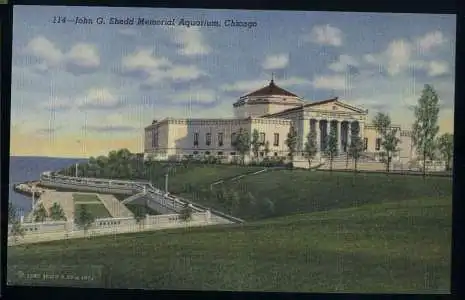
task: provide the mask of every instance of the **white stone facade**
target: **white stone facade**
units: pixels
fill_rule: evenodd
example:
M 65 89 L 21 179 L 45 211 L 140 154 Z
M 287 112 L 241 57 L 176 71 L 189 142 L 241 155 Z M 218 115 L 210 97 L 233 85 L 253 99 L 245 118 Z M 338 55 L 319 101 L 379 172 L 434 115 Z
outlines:
M 269 86 L 242 97 L 233 105 L 236 118 L 232 119 L 179 119 L 167 118 L 160 121 L 155 121 L 145 128 L 145 156 L 157 159 L 167 159 L 189 155 L 198 155 L 231 156 L 238 155 L 232 145 L 232 138 L 241 128 L 252 136 L 253 131 L 257 130 L 263 143 L 268 142 L 269 148 L 268 156 L 285 157 L 289 153 L 285 141 L 292 125 L 295 129 L 298 137 L 297 153 L 303 151 L 307 136 L 310 130 L 316 130 L 318 146 L 323 150 L 325 138 L 330 129 L 336 130 L 339 141 L 339 153 L 344 153 L 350 143 L 350 129 L 358 127 L 360 135 L 365 142 L 367 154 L 371 154 L 375 157 L 381 150 L 379 137 L 374 127 L 368 123 L 368 110 L 351 105 L 335 98 L 317 102 L 306 102 L 295 95 L 278 87 L 272 81 Z M 410 132 L 403 130 L 398 126 L 394 126 L 397 130 L 400 141 L 400 151 L 394 157 L 406 161 L 412 159 L 415 153 L 412 147 L 411 136 Z M 264 146 L 260 150 L 260 156 L 265 156 Z

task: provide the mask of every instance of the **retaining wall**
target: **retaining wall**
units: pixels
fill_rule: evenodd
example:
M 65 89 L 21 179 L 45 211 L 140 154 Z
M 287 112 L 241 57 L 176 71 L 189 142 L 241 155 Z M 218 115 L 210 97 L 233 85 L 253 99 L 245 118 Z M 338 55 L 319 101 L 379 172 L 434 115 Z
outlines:
M 38 234 L 57 232 L 69 232 L 75 230 L 79 230 L 77 226 L 73 222 L 61 221 L 52 221 L 54 222 L 32 223 L 22 223 L 25 235 Z M 94 230 L 111 228 L 115 229 L 139 225 L 133 217 L 125 217 L 123 218 L 106 218 L 96 219 L 89 229 L 94 229 Z M 178 214 L 172 214 L 168 215 L 149 215 L 139 223 L 149 226 L 154 225 L 167 225 L 177 223 L 183 223 Z M 207 218 L 207 214 L 202 212 L 203 213 L 192 213 L 191 221 L 196 222 L 209 221 Z M 11 229 L 11 225 L 9 225 L 9 234 Z
M 56 179 L 54 182 L 47 180 L 41 179 L 40 184 L 45 187 L 50 188 L 54 188 L 73 189 L 77 191 L 85 191 L 99 193 L 115 194 L 130 195 L 134 194 L 134 189 L 131 188 L 117 187 L 108 188 L 108 185 L 106 184 L 99 185 L 91 183 L 78 183 L 60 182 Z
M 65 221 L 54 221 L 54 222 L 32 223 L 23 223 L 22 226 L 25 235 L 32 234 L 44 233 L 57 232 L 62 232 L 66 231 L 70 228 L 72 228 L 72 225 Z M 11 225 L 8 226 L 9 230 L 9 234 L 11 231 Z

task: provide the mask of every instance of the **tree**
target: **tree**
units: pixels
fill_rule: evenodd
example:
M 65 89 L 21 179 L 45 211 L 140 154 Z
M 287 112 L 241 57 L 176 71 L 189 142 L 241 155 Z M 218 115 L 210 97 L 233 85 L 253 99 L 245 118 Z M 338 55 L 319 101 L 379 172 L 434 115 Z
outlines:
M 14 242 L 17 242 L 20 237 L 24 237 L 25 231 L 21 223 L 21 220 L 18 219 L 18 214 L 17 209 L 13 206 L 11 202 L 10 202 L 8 206 L 8 223 L 11 227 L 9 234 L 13 237 Z
M 270 152 L 270 146 L 269 141 L 266 141 L 264 147 L 265 157 L 268 157 Z
M 15 208 L 11 202 L 9 203 L 8 204 L 8 225 L 11 226 L 10 229 L 9 235 L 13 237 L 13 241 L 16 243 L 20 237 L 24 237 L 25 230 L 21 223 L 21 221 L 18 217 L 18 210 Z
M 233 148 L 240 154 L 242 163 L 246 162 L 245 161 L 245 155 L 250 152 L 250 147 L 251 143 L 250 141 L 250 137 L 247 131 L 246 131 L 242 128 L 241 127 L 239 131 L 237 134 L 235 139 L 232 144 Z
M 46 209 L 43 204 L 44 203 L 40 203 L 33 213 L 35 223 L 36 222 L 45 222 L 48 217 L 48 213 Z
M 87 206 L 88 205 L 80 205 L 79 208 L 79 212 L 76 221 L 76 223 L 84 230 L 84 234 L 87 234 L 88 229 L 89 229 L 95 220 L 95 217 L 88 211 Z
M 400 140 L 397 136 L 397 129 L 390 129 L 386 133 L 382 142 L 381 145 L 384 150 L 382 154 L 384 157 L 384 161 L 386 165 L 386 171 L 389 172 L 393 154 L 399 151 L 398 146 Z
M 331 130 L 328 136 L 327 137 L 327 141 L 326 146 L 325 153 L 328 157 L 330 164 L 330 171 L 332 171 L 334 157 L 337 156 L 338 152 L 338 144 L 336 130 Z
M 375 128 L 381 139 L 380 145 L 382 149 L 381 153 L 382 159 L 386 166 L 386 171 L 389 172 L 393 154 L 398 151 L 398 145 L 400 141 L 397 137 L 397 129 L 392 127 L 391 120 L 389 115 L 382 113 L 378 113 L 374 118 L 372 122 Z
M 358 127 L 357 129 L 354 128 L 351 133 L 351 142 L 349 146 L 348 153 L 348 154 L 352 159 L 354 163 L 354 172 L 357 172 L 357 165 L 360 158 L 364 150 L 364 144 L 361 137 L 359 135 L 359 131 Z
M 453 155 L 453 146 L 454 148 L 453 134 L 447 133 L 445 133 L 439 137 L 437 142 L 438 150 L 439 150 L 443 160 L 446 162 L 446 169 L 448 172 L 451 168 L 451 162 Z
M 12 224 L 17 218 L 17 210 L 15 206 L 10 202 L 9 201 L 8 208 L 8 224 Z
M 11 229 L 10 233 L 13 238 L 14 242 L 16 242 L 18 241 L 20 237 L 24 237 L 25 231 L 25 230 L 20 221 L 21 220 L 14 220 L 11 224 Z
M 63 209 L 59 203 L 55 202 L 50 209 L 50 218 L 55 221 L 63 220 L 66 221 L 66 216 L 63 210 Z
M 289 132 L 288 132 L 286 141 L 285 142 L 288 148 L 290 160 L 291 160 L 292 163 L 293 161 L 296 149 L 297 143 L 297 133 L 293 125 L 291 125 L 290 128 Z
M 187 202 L 180 212 L 179 216 L 182 221 L 187 222 L 191 220 L 192 218 L 192 214 L 193 212 L 191 207 Z
M 259 133 L 257 129 L 254 129 L 252 136 L 251 147 L 252 145 L 252 150 L 254 154 L 254 155 L 257 159 L 259 155 L 260 146 L 261 148 L 262 145 L 260 141 L 260 137 Z
M 134 211 L 134 218 L 136 222 L 139 226 L 139 229 L 141 229 L 143 225 L 146 218 L 146 211 L 145 207 L 141 206 L 137 206 L 135 210 Z
M 311 163 L 317 153 L 316 133 L 317 132 L 311 131 L 310 132 L 307 136 L 307 140 L 305 144 L 304 151 L 304 155 L 306 159 L 307 159 L 309 164 L 309 168 L 311 168 Z
M 433 160 L 436 149 L 436 137 L 439 131 L 438 120 L 439 110 L 440 112 L 439 103 L 439 98 L 433 86 L 426 84 L 422 92 L 417 104 L 414 108 L 414 113 L 415 121 L 413 127 L 413 143 L 416 149 L 417 153 L 423 159 L 423 177 L 426 177 L 426 161 L 428 158 Z

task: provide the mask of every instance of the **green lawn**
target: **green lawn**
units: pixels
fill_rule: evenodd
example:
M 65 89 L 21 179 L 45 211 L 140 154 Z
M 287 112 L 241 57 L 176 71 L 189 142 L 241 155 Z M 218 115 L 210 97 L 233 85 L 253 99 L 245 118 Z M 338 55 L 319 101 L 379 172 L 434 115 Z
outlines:
M 215 182 L 226 178 L 230 178 L 251 172 L 262 170 L 264 167 L 248 166 L 224 165 L 192 164 L 190 164 L 187 168 L 181 165 L 177 166 L 169 171 L 169 191 L 175 193 L 180 193 L 186 190 L 186 185 L 190 184 L 195 186 L 208 187 Z M 164 189 L 165 178 L 163 173 L 161 173 L 156 176 L 152 176 L 152 183 L 161 189 Z
M 223 185 L 215 185 L 215 192 L 203 191 L 199 188 L 189 193 L 185 192 L 180 194 L 197 202 L 248 220 L 255 220 L 292 214 L 322 211 L 337 208 L 355 207 L 369 203 L 373 204 L 394 201 L 402 201 L 426 197 L 443 197 L 451 199 L 452 195 L 452 177 L 428 177 L 424 179 L 420 176 L 399 175 L 395 174 L 361 173 L 356 175 L 345 172 L 324 172 L 320 171 L 312 172 L 305 170 L 279 170 L 245 177 L 236 182 L 229 182 Z M 219 192 L 223 189 L 243 196 L 248 194 L 252 195 L 257 203 L 255 206 L 243 203 L 234 207 L 231 201 L 221 201 L 215 193 Z M 270 203 L 266 213 L 260 206 L 261 202 Z
M 84 205 L 88 211 L 96 218 L 110 218 L 111 216 L 110 214 L 103 204 L 97 196 L 92 194 L 84 194 L 74 193 L 73 196 L 75 208 L 75 216 L 79 216 L 79 215 Z
M 111 288 L 201 289 L 206 290 L 247 290 L 325 292 L 329 291 L 403 293 L 449 293 L 450 277 L 451 199 L 447 196 L 431 197 L 415 196 L 408 200 L 401 197 L 395 201 L 386 199 L 384 203 L 368 204 L 316 213 L 295 215 L 246 224 L 172 230 L 74 240 L 10 247 L 8 253 L 8 265 L 83 265 L 106 266 Z
M 142 209 L 142 210 L 144 214 L 155 215 L 160 215 L 160 213 L 154 210 L 147 206 L 143 205 L 133 204 L 129 203 L 124 205 L 134 214 L 138 209 Z

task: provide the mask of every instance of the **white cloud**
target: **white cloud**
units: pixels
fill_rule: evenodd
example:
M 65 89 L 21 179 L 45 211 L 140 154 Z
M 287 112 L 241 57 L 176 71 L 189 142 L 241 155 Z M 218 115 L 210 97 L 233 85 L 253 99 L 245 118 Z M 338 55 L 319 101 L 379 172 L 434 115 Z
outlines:
M 49 101 L 47 102 L 40 102 L 42 107 L 48 110 L 64 110 L 72 108 L 73 104 L 73 99 L 66 97 L 62 98 L 58 97 L 50 97 Z
M 372 64 L 383 66 L 385 67 L 389 75 L 393 76 L 397 75 L 405 70 L 408 66 L 412 64 L 412 45 L 408 41 L 401 39 L 397 40 L 394 40 L 389 43 L 387 49 L 381 53 L 373 54 L 368 54 L 364 55 L 364 59 L 367 63 Z
M 324 25 L 320 26 L 314 26 L 310 34 L 304 37 L 304 41 L 308 41 L 322 45 L 327 45 L 334 46 L 338 47 L 342 45 L 343 35 L 342 31 L 338 28 L 334 27 L 330 25 Z
M 427 61 L 419 59 L 422 54 L 426 53 L 443 44 L 448 41 L 440 31 L 435 31 L 426 34 L 423 36 L 410 40 L 400 39 L 391 41 L 385 51 L 378 53 L 372 53 L 364 55 L 364 61 L 370 64 L 379 65 L 385 67 L 389 75 L 396 76 L 407 70 L 409 67 L 413 67 L 427 71 L 429 76 L 436 76 L 448 73 L 449 71 L 449 65 L 446 61 L 434 60 Z
M 287 54 L 279 54 L 275 55 L 270 55 L 266 57 L 262 65 L 263 69 L 268 70 L 278 69 L 282 69 L 287 67 L 289 63 L 289 55 Z
M 418 49 L 419 52 L 422 53 L 427 52 L 434 48 L 443 44 L 447 41 L 441 31 L 433 31 L 421 37 L 417 38 L 416 42 Z
M 94 45 L 85 43 L 77 43 L 71 47 L 71 48 L 67 53 L 62 50 L 52 42 L 43 36 L 37 36 L 29 41 L 29 42 L 23 50 L 24 54 L 33 56 L 39 59 L 41 61 L 36 65 L 32 67 L 39 71 L 45 71 L 51 68 L 55 68 L 61 66 L 71 73 L 74 73 L 78 71 L 94 69 L 100 65 L 100 57 L 97 49 Z M 76 66 L 80 69 L 75 69 Z
M 207 73 L 201 70 L 196 66 L 194 65 L 174 65 L 174 66 L 166 71 L 166 75 L 165 77 L 170 79 L 177 80 L 192 80 L 197 79 Z
M 174 42 L 180 47 L 178 53 L 182 55 L 187 56 L 205 55 L 211 53 L 211 49 L 199 28 L 195 27 L 188 28 L 184 27 L 176 27 L 174 30 Z
M 121 103 L 108 89 L 104 88 L 91 88 L 84 97 L 78 100 L 78 107 L 81 108 L 107 109 L 115 108 L 121 104 Z
M 329 69 L 330 69 L 336 72 L 342 72 L 346 70 L 348 66 L 358 66 L 359 64 L 354 58 L 348 55 L 340 55 L 337 61 L 334 62 L 329 65 Z
M 404 40 L 394 40 L 389 44 L 388 48 L 385 53 L 388 60 L 387 63 L 387 70 L 390 75 L 395 75 L 399 73 L 405 69 L 408 65 L 410 61 L 411 55 L 411 47 L 410 43 Z
M 348 88 L 345 76 L 337 75 L 332 75 L 330 76 L 320 76 L 315 78 L 312 83 L 314 87 L 319 89 L 336 90 L 345 90 Z
M 431 76 L 437 76 L 441 75 L 446 74 L 449 72 L 449 66 L 447 62 L 441 61 L 430 61 L 428 67 L 428 75 Z
M 97 68 L 100 64 L 100 59 L 97 48 L 93 45 L 85 43 L 79 43 L 74 45 L 66 55 L 66 58 L 68 62 L 73 64 L 79 66 L 87 68 Z
M 207 73 L 200 69 L 195 65 L 175 65 L 169 60 L 163 57 L 159 57 L 154 55 L 153 51 L 146 49 L 141 49 L 122 58 L 122 67 L 124 72 L 142 72 L 146 77 L 142 84 L 145 86 L 152 86 L 158 83 L 160 83 L 166 80 L 173 81 L 187 81 L 194 80 L 207 75 Z
M 171 97 L 172 102 L 177 104 L 182 103 L 190 104 L 195 103 L 212 103 L 216 101 L 217 99 L 217 94 L 214 90 L 206 89 L 191 89 L 185 92 L 175 93 L 175 95 Z
M 246 92 L 251 91 L 257 89 L 261 87 L 265 87 L 269 82 L 266 80 L 242 80 L 234 83 L 229 84 L 225 84 L 220 87 L 223 91 L 230 92 Z
M 46 38 L 42 36 L 38 36 L 29 41 L 24 50 L 25 54 L 34 56 L 44 61 L 47 65 L 51 67 L 56 66 L 64 59 L 64 55 L 60 49 L 50 41 Z
M 163 67 L 171 66 L 171 62 L 167 59 L 163 57 L 156 57 L 151 50 L 146 49 L 142 49 L 128 55 L 122 58 L 122 67 L 127 71 L 141 71 L 149 73 L 156 69 Z

